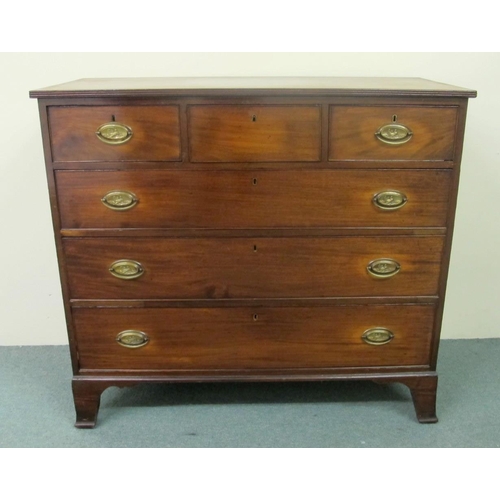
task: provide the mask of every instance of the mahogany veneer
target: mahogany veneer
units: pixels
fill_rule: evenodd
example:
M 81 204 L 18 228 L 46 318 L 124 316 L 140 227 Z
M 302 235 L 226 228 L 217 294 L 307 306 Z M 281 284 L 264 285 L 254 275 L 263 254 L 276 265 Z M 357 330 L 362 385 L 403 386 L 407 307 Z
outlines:
M 256 106 L 234 105 L 190 105 L 188 109 L 188 131 L 190 142 L 190 157 L 192 162 L 220 162 L 295 161 L 319 161 L 321 157 L 321 106 Z
M 180 370 L 218 370 L 299 368 L 364 367 L 410 365 L 428 368 L 434 310 L 434 305 L 355 305 L 349 306 L 315 307 L 177 308 L 137 308 L 133 311 L 116 308 L 110 310 L 83 308 L 74 311 L 74 322 L 80 357 L 80 369 L 89 373 L 97 370 L 122 369 L 171 371 Z M 141 328 L 148 332 L 150 340 L 142 349 L 124 349 L 110 336 L 102 335 L 102 331 L 121 331 L 131 328 Z M 394 332 L 395 338 L 384 349 L 359 342 L 360 334 L 375 324 L 383 324 Z
M 458 108 L 451 106 L 444 107 L 430 106 L 413 107 L 389 106 L 331 106 L 330 111 L 330 139 L 329 160 L 336 160 L 397 160 L 452 160 L 454 153 L 454 144 L 457 122 Z M 394 120 L 403 123 L 410 128 L 413 133 L 412 139 L 403 147 L 399 147 L 374 141 L 373 131 L 378 129 L 382 123 L 389 123 Z
M 439 274 L 444 240 L 443 236 L 389 236 L 385 238 L 368 236 L 359 237 L 205 238 L 64 238 L 63 246 L 68 274 L 70 299 L 154 299 L 257 298 L 389 296 L 436 296 L 438 292 Z M 131 259 L 142 264 L 143 275 L 133 280 L 116 279 L 109 271 L 110 265 L 120 259 Z M 371 261 L 387 257 L 395 260 L 402 266 L 398 274 L 386 279 L 374 279 L 366 270 Z
M 356 380 L 406 384 L 410 389 L 419 422 L 436 422 L 437 356 L 448 269 L 468 98 L 475 97 L 475 91 L 421 79 L 373 78 L 250 78 L 190 79 L 85 79 L 31 92 L 38 99 L 47 172 L 73 368 L 73 390 L 78 428 L 94 427 L 101 394 L 109 385 L 127 386 L 143 382 L 210 381 Z
M 168 171 L 150 170 L 102 171 L 56 171 L 62 228 L 225 228 L 230 229 L 271 228 L 392 227 L 431 227 L 442 228 L 446 226 L 449 193 L 452 177 L 451 170 L 351 170 L 254 170 L 250 168 L 243 170 L 206 171 L 172 170 Z M 138 199 L 137 207 L 127 211 L 112 211 L 96 201 L 118 186 L 134 193 Z M 389 187 L 396 186 L 408 196 L 409 202 L 399 210 L 391 212 L 377 209 L 372 202 L 373 195 Z

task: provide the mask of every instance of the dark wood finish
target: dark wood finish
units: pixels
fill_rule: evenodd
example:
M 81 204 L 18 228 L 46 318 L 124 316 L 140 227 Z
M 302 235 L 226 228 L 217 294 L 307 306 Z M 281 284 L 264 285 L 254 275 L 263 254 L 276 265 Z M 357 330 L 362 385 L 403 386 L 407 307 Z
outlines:
M 246 162 L 269 161 L 319 161 L 321 157 L 321 108 L 317 106 L 257 106 L 235 105 L 188 106 L 188 121 L 190 144 L 190 159 L 194 162 Z
M 410 389 L 417 416 L 420 423 L 435 423 L 439 420 L 436 415 L 436 401 L 438 377 L 434 376 L 416 379 L 410 383 L 406 382 Z
M 160 309 L 78 309 L 73 312 L 82 369 L 162 370 L 171 369 L 206 369 L 301 368 L 369 366 L 423 365 L 428 361 L 434 308 L 430 306 L 350 306 L 326 308 L 240 308 L 182 309 L 178 308 Z M 139 330 L 149 335 L 149 343 L 140 348 L 124 348 L 116 342 L 117 333 L 130 329 Z M 394 339 L 387 344 L 378 346 L 366 344 L 361 338 L 366 329 L 382 325 L 394 332 Z
M 436 415 L 436 401 L 438 377 L 435 372 L 428 372 L 425 376 L 419 377 L 398 377 L 396 380 L 388 378 L 383 378 L 375 380 L 378 383 L 386 383 L 397 382 L 402 383 L 408 387 L 410 391 L 414 405 L 417 418 L 420 423 L 437 423 L 438 419 Z
M 440 276 L 439 295 L 441 299 L 439 302 L 436 312 L 434 326 L 433 346 L 431 354 L 431 366 L 432 370 L 436 371 L 438 351 L 445 301 L 448 273 L 452 246 L 453 232 L 454 228 L 459 184 L 460 170 L 465 131 L 466 117 L 468 103 L 468 99 L 463 99 L 458 115 L 454 157 L 456 164 L 453 174 L 452 184 L 450 190 L 450 197 L 448 206 L 447 223 L 447 232 L 441 268 Z
M 303 237 L 307 236 L 316 237 L 351 236 L 378 236 L 382 230 L 385 236 L 421 236 L 446 235 L 446 227 L 415 227 L 411 228 L 405 227 L 361 228 L 357 227 L 337 228 L 305 228 L 279 228 L 243 229 L 178 228 L 172 229 L 166 228 L 110 228 L 94 229 L 61 229 L 60 234 L 64 237 L 107 237 L 122 238 L 145 237 L 200 237 L 206 237 L 210 238 L 219 237 L 223 238 L 228 237 L 270 237 L 274 238 L 281 237 Z
M 50 197 L 74 377 L 74 395 L 78 427 L 94 426 L 101 392 L 111 385 L 126 386 L 142 382 L 371 380 L 386 383 L 405 383 L 410 389 L 420 422 L 435 422 L 436 365 L 450 254 L 467 104 L 475 91 L 420 79 L 298 78 L 252 78 L 248 79 L 126 79 L 84 80 L 31 92 L 31 97 L 38 97 Z M 126 121 L 121 113 L 137 107 L 138 123 L 157 131 L 153 145 L 147 140 L 136 141 L 133 154 L 122 154 L 119 146 L 106 157 L 71 137 L 72 120 L 56 125 L 54 144 L 52 114 L 56 108 L 91 113 L 114 109 L 115 121 Z M 117 248 L 145 252 L 158 271 L 146 288 L 151 268 L 136 282 L 117 282 L 110 289 L 104 277 L 99 281 L 103 252 L 113 253 Z M 131 351 L 109 341 L 105 325 L 130 329 L 130 318 L 142 318 L 154 334 L 142 353 L 152 353 L 153 364 L 128 364 Z M 404 271 L 385 282 L 368 282 L 357 264 L 374 249 L 398 251 L 412 277 Z M 394 114 L 416 134 L 408 144 L 396 148 L 374 145 L 373 111 Z M 410 193 L 408 204 L 398 212 L 377 213 L 372 205 L 357 204 L 359 194 L 371 197 L 385 179 L 396 181 Z M 366 346 L 380 351 L 362 350 L 349 325 L 362 327 L 370 319 L 393 321 L 400 334 L 386 346 Z M 112 181 L 132 183 L 141 191 L 139 204 L 131 212 L 113 213 L 100 204 L 101 189 L 125 189 Z M 281 110 L 284 114 L 264 114 L 270 133 L 255 127 L 259 120 L 239 124 L 228 115 L 215 121 L 208 111 L 229 110 Z M 190 153 L 193 139 L 188 116 L 194 108 L 206 110 L 200 133 L 204 143 Z M 318 119 L 304 121 L 298 111 L 315 110 Z M 167 131 L 161 125 L 167 109 L 175 109 L 176 118 L 168 119 Z M 352 284 L 342 270 L 334 281 L 334 269 L 352 269 Z M 73 296 L 75 276 L 83 296 Z M 230 353 L 235 352 L 244 365 L 233 364 Z M 135 295 L 122 295 L 126 289 L 143 289 Z M 338 127 L 338 110 L 348 111 Z M 174 263 L 168 280 L 164 264 Z M 421 276 L 416 271 L 417 265 L 426 270 Z M 399 189 L 387 184 L 382 189 Z M 251 176 L 251 190 L 245 182 Z
M 116 379 L 111 382 L 109 380 L 91 379 L 85 379 L 77 377 L 73 377 L 72 384 L 72 388 L 76 413 L 76 420 L 75 427 L 83 429 L 90 429 L 95 427 L 100 404 L 101 395 L 104 390 L 111 386 L 125 387 L 137 384 L 138 380 L 124 380 Z
M 305 95 L 350 96 L 388 96 L 392 98 L 400 96 L 418 97 L 427 96 L 452 97 L 476 97 L 477 91 L 420 78 L 354 77 L 193 77 L 189 78 L 179 77 L 158 77 L 154 78 L 102 78 L 82 79 L 37 90 L 30 91 L 30 96 L 38 98 L 91 97 L 126 97 L 199 96 L 267 96 L 271 95 L 300 97 Z
M 202 308 L 220 307 L 220 308 L 257 306 L 280 307 L 329 307 L 339 305 L 365 305 L 428 304 L 436 304 L 439 300 L 438 296 L 406 296 L 389 297 L 385 296 L 355 297 L 311 297 L 289 298 L 262 298 L 240 299 L 142 299 L 71 299 L 70 303 L 73 308 L 117 307 L 128 308 L 140 307 L 159 308 L 167 308 L 172 307 L 179 308 L 204 307 Z
M 47 112 L 47 103 L 43 100 L 39 100 L 38 105 L 42 135 L 44 154 L 44 158 L 46 166 L 46 172 L 50 203 L 56 250 L 59 266 L 59 273 L 64 306 L 64 310 L 71 357 L 72 370 L 74 375 L 78 373 L 79 368 L 78 361 L 78 351 L 74 335 L 67 279 L 65 265 L 64 267 L 65 258 L 62 246 L 62 240 L 60 236 L 60 213 L 58 205 L 54 172 L 52 168 L 52 160 L 48 119 Z
M 55 162 L 66 161 L 76 162 L 133 161 L 171 161 L 180 159 L 180 145 L 179 112 L 178 106 L 138 106 L 116 105 L 114 106 L 50 106 L 48 112 L 52 150 L 52 157 Z M 111 121 L 115 121 L 128 126 L 133 130 L 133 136 L 128 142 L 118 145 L 106 144 L 97 138 L 96 132 L 100 126 Z
M 434 170 L 453 169 L 456 162 L 448 160 L 439 161 L 425 160 L 370 160 L 356 161 L 350 160 L 332 161 L 328 160 L 315 162 L 261 162 L 248 162 L 194 163 L 187 160 L 182 161 L 160 162 L 148 162 L 144 161 L 130 162 L 111 161 L 107 162 L 58 162 L 54 164 L 57 171 L 69 170 L 74 171 L 109 171 L 160 170 L 165 171 L 182 169 L 182 171 L 211 171 L 244 170 L 264 171 L 275 170 L 336 170 L 347 169 L 352 171 L 357 170 L 387 170 L 391 169 L 418 170 Z
M 72 386 L 76 415 L 76 421 L 75 426 L 78 428 L 92 428 L 96 425 L 96 420 L 100 404 L 101 393 L 105 390 L 106 385 L 99 382 L 91 381 L 83 382 L 79 380 L 72 380 Z
M 327 170 L 297 171 L 293 170 L 263 171 L 250 169 L 243 171 L 152 171 L 82 171 L 76 172 L 60 171 L 56 173 L 59 203 L 61 207 L 63 228 L 270 228 L 385 227 L 445 227 L 449 189 L 452 172 L 448 170 L 425 171 L 379 170 L 373 171 Z M 394 188 L 405 193 L 410 201 L 399 210 L 385 211 L 378 208 L 371 202 L 375 193 Z M 115 211 L 108 208 L 100 201 L 105 194 L 116 189 L 130 191 L 138 197 L 139 203 L 128 211 Z
M 63 240 L 71 298 L 88 299 L 141 299 L 176 298 L 180 299 L 233 298 L 367 296 L 402 296 L 433 295 L 437 293 L 441 255 L 444 241 L 442 237 L 346 237 L 342 238 L 291 238 L 157 239 L 69 238 Z M 125 280 L 113 277 L 109 271 L 110 264 L 121 259 L 131 259 L 140 263 L 144 269 L 144 274 L 135 280 Z M 401 264 L 401 271 L 391 278 L 377 279 L 369 275 L 366 268 L 371 261 L 381 258 L 393 258 Z
M 330 139 L 329 160 L 453 160 L 457 107 L 419 107 L 385 106 L 381 107 L 347 106 L 331 106 L 330 111 Z M 412 138 L 406 143 L 398 145 L 386 144 L 377 139 L 375 134 L 382 126 L 393 123 L 393 116 L 397 116 L 397 123 L 407 126 L 413 133 Z
M 214 370 L 205 372 L 194 370 L 170 371 L 166 373 L 149 371 L 141 375 L 120 372 L 111 375 L 109 371 L 100 372 L 93 370 L 88 374 L 73 376 L 73 391 L 75 395 L 75 407 L 77 414 L 76 428 L 95 428 L 101 393 L 107 388 L 113 386 L 123 387 L 132 386 L 142 383 L 174 383 L 197 382 L 201 379 L 207 382 L 223 382 L 227 381 L 244 382 L 285 382 L 350 381 L 371 381 L 384 384 L 395 383 L 403 383 L 410 388 L 423 387 L 432 385 L 432 380 L 427 383 L 426 379 L 436 379 L 436 373 L 427 371 L 423 372 L 417 370 L 425 367 L 409 367 L 398 367 L 399 372 L 388 372 L 392 367 L 378 367 L 375 377 L 369 370 L 363 374 L 363 368 L 358 368 L 356 373 L 335 373 L 326 368 L 316 369 L 309 369 L 291 372 L 283 368 L 276 370 L 260 370 L 256 369 L 248 370 L 239 369 L 235 370 Z M 421 418 L 419 423 L 432 423 L 437 422 L 437 418 Z M 422 414 L 422 406 L 415 406 L 417 417 Z M 337 367 L 336 372 L 340 371 Z

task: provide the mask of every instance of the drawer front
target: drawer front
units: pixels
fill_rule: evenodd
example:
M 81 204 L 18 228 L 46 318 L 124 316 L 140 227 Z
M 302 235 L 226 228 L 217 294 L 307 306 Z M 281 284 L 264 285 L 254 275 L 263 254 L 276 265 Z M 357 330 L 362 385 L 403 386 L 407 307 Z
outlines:
M 454 143 L 457 115 L 457 107 L 410 107 L 388 106 L 373 107 L 353 106 L 331 106 L 330 112 L 329 160 L 453 160 Z
M 259 106 L 237 105 L 193 105 L 188 108 L 189 123 L 190 159 L 194 162 L 237 162 L 282 161 L 319 161 L 321 153 L 321 106 Z
M 308 368 L 428 365 L 434 313 L 434 307 L 429 305 L 364 305 L 328 307 L 184 308 L 74 309 L 73 314 L 81 370 L 151 370 Z M 368 344 L 362 338 L 367 330 L 372 330 L 367 340 L 383 342 L 392 336 L 388 343 Z M 132 334 L 122 334 L 121 339 L 128 336 L 124 346 L 117 341 L 118 334 L 131 330 Z M 373 328 L 385 328 L 381 334 L 373 334 Z
M 178 239 L 154 238 L 65 238 L 63 242 L 71 299 L 162 299 L 251 298 L 362 296 L 412 296 L 437 294 L 440 263 L 444 237 L 354 237 L 312 238 L 185 238 Z M 375 271 L 395 274 L 378 277 L 368 271 L 367 266 L 376 260 Z M 386 266 L 380 259 L 392 259 Z M 132 261 L 130 265 L 119 261 Z
M 53 161 L 57 162 L 128 161 L 171 161 L 180 160 L 181 153 L 180 144 L 179 106 L 80 106 L 76 107 L 50 106 L 48 112 Z
M 56 176 L 58 196 L 63 228 L 219 228 L 364 227 L 445 227 L 451 176 L 450 170 L 389 170 L 346 170 L 204 171 L 57 171 Z M 375 205 L 373 195 L 394 191 L 402 193 L 407 201 L 402 206 L 392 205 L 385 199 L 386 205 Z M 112 194 L 108 200 L 106 194 L 122 192 L 122 196 Z

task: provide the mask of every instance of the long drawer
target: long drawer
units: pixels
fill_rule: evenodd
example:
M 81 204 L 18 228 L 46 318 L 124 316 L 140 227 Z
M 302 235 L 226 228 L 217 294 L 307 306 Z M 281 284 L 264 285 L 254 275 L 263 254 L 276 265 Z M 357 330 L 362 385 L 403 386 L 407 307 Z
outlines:
M 243 171 L 150 171 L 57 171 L 56 177 L 62 228 L 215 228 L 344 227 L 445 227 L 451 174 L 448 170 L 425 171 L 421 170 L 279 170 L 261 171 L 248 169 Z
M 73 316 L 81 370 L 148 370 L 231 369 L 394 366 L 428 365 L 434 310 L 432 305 L 364 305 L 359 306 L 307 307 L 207 308 L 158 308 L 74 309 Z
M 63 243 L 70 293 L 72 299 L 161 299 L 305 297 L 362 296 L 412 296 L 437 294 L 440 263 L 445 237 L 423 237 L 226 238 L 64 238 Z

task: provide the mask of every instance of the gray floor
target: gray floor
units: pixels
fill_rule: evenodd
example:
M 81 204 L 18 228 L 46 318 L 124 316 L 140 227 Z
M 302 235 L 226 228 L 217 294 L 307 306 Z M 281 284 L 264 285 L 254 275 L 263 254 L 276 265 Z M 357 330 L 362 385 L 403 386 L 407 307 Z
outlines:
M 32 347 L 0 347 L 0 447 L 323 447 L 500 447 L 500 339 L 481 340 L 446 340 L 441 343 L 439 365 L 438 424 L 424 425 L 417 423 L 408 388 L 399 384 L 381 386 L 368 382 L 329 383 L 199 384 L 147 385 L 121 389 L 111 388 L 103 393 L 97 427 L 91 431 L 74 429 L 74 412 L 70 387 L 71 375 L 68 348 L 64 346 Z

